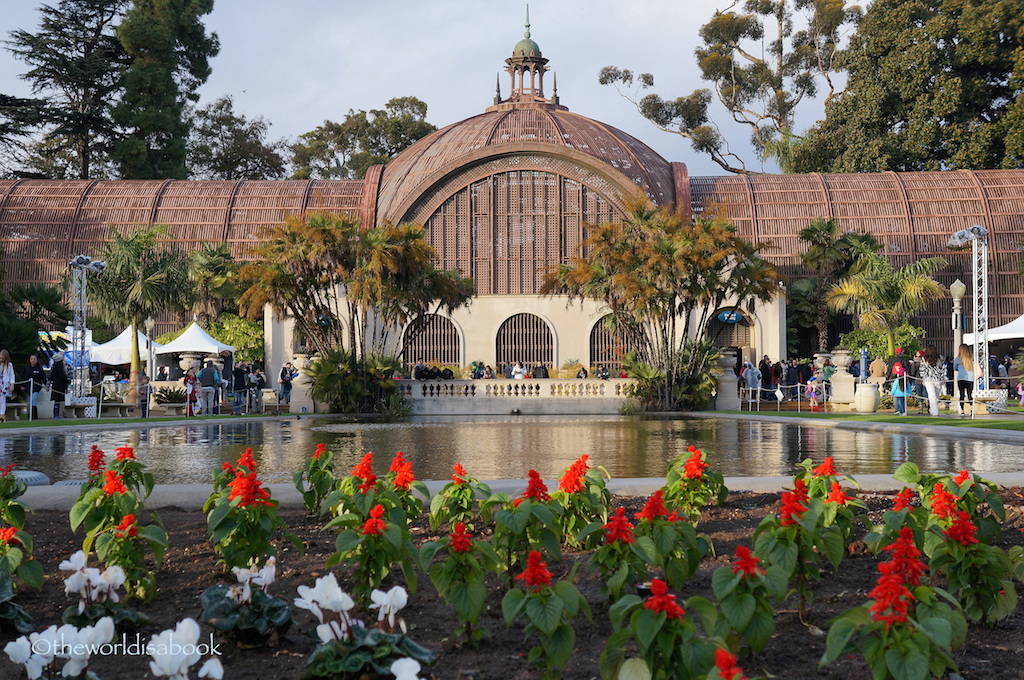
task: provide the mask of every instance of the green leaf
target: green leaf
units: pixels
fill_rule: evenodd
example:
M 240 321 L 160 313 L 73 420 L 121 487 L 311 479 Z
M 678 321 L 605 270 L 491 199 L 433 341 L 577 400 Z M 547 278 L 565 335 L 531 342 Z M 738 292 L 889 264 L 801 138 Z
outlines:
M 502 611 L 506 624 L 510 626 L 521 610 L 526 600 L 526 595 L 523 591 L 516 588 L 508 591 L 502 599 Z
M 885 656 L 886 666 L 894 676 L 900 680 L 926 680 L 929 676 L 928 657 L 915 649 L 897 648 L 891 648 L 886 650 Z
M 568 624 L 558 625 L 547 640 L 542 637 L 542 644 L 546 654 L 545 665 L 549 668 L 562 668 L 569 660 L 575 646 L 575 632 L 572 626 Z
M 764 611 L 755 611 L 755 612 L 745 630 L 741 631 L 744 638 L 754 654 L 760 653 L 770 641 L 775 629 L 774 619 L 771 615 Z
M 539 597 L 532 597 L 527 600 L 525 610 L 528 617 L 538 630 L 548 635 L 552 635 L 560 623 L 563 611 L 563 604 L 560 598 L 556 597 L 543 598 Z
M 843 558 L 846 548 L 841 531 L 835 525 L 822 531 L 821 538 L 824 545 L 826 557 L 835 569 L 837 569 Z
M 748 625 L 756 607 L 756 602 L 754 596 L 748 593 L 730 595 L 721 601 L 722 612 L 734 630 L 742 632 Z
M 650 680 L 653 676 L 644 659 L 635 657 L 626 660 L 620 668 L 617 678 L 617 680 Z
M 358 547 L 363 541 L 363 536 L 352 529 L 347 529 L 339 534 L 336 540 L 335 550 L 338 552 L 346 555 Z
M 19 578 L 29 586 L 38 590 L 42 588 L 44 579 L 44 570 L 42 564 L 36 560 L 26 560 L 19 565 L 16 572 Z M 1 596 L 0 601 L 5 600 Z
M 632 609 L 640 605 L 643 601 L 640 597 L 634 594 L 628 594 L 617 600 L 609 609 L 609 617 L 613 624 L 617 628 L 621 628 L 623 617 Z
M 742 578 L 741 574 L 733 572 L 731 567 L 725 566 L 718 569 L 713 573 L 712 580 L 712 590 L 716 599 L 720 601 L 733 591 Z
M 905 462 L 898 467 L 894 474 L 896 480 L 906 484 L 917 484 L 920 479 L 920 476 L 918 466 L 912 462 Z
M 835 620 L 829 628 L 826 639 L 825 652 L 821 661 L 821 665 L 827 665 L 843 654 L 848 647 L 851 639 L 861 626 L 848 612 Z M 863 607 L 859 608 L 867 612 Z
M 471 581 L 467 582 L 454 582 L 446 595 L 446 598 L 460 618 L 475 624 L 482 612 L 486 597 L 486 589 L 482 581 Z
M 631 621 L 632 627 L 636 633 L 636 640 L 642 654 L 646 655 L 662 627 L 663 623 L 664 615 L 645 608 L 641 608 L 634 611 Z
M 632 551 L 649 565 L 656 565 L 660 563 L 658 550 L 653 540 L 647 536 L 638 536 L 632 546 Z

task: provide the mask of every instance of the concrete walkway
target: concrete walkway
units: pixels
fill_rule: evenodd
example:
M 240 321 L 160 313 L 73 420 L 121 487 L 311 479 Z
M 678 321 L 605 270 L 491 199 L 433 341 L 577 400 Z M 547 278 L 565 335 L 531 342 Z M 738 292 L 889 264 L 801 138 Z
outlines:
M 766 413 L 748 414 L 701 412 L 676 414 L 681 416 L 774 422 L 811 427 L 843 429 L 899 434 L 932 435 L 947 438 L 967 438 L 1024 445 L 1024 432 L 925 424 L 858 422 L 818 418 L 778 417 Z M 149 509 L 176 508 L 186 510 L 200 510 L 212 490 L 209 484 L 166 484 L 156 486 L 146 503 Z M 76 486 L 32 486 L 21 499 L 35 510 L 68 510 L 79 495 L 80 489 Z M 777 492 L 791 485 L 792 477 L 728 477 L 725 481 L 730 491 Z M 614 494 L 647 496 L 664 484 L 664 478 L 612 478 L 608 487 Z M 889 475 L 856 475 L 858 486 L 864 491 L 888 491 L 903 486 Z M 284 507 L 302 507 L 302 497 L 292 484 L 268 484 L 272 497 Z M 493 491 L 517 495 L 526 489 L 526 480 L 495 480 L 487 482 Z M 63 421 L 61 425 L 50 428 L 34 428 L 25 432 L 81 430 L 118 427 L 108 422 L 78 425 Z M 1024 486 L 1024 470 L 1018 472 L 991 474 L 985 478 L 1001 486 Z M 135 423 L 122 425 L 127 429 L 203 423 L 202 419 L 186 419 L 179 421 L 154 422 L 150 425 Z M 317 418 L 333 416 L 306 415 L 238 417 L 246 421 L 288 418 Z M 437 493 L 448 480 L 425 482 L 431 494 Z M 236 419 L 218 418 L 204 422 L 223 422 Z M 994 419 L 986 414 L 978 419 Z

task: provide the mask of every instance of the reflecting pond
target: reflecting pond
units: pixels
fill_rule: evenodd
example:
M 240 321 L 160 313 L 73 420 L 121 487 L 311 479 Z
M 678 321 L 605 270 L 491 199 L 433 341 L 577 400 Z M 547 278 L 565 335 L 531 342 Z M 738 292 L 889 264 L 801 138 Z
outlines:
M 906 461 L 915 461 L 923 471 L 953 471 L 967 468 L 982 474 L 1024 470 L 1024 446 L 973 439 L 944 439 L 913 434 L 897 435 L 766 422 L 670 417 L 572 417 L 483 416 L 452 418 L 409 418 L 400 422 L 356 421 L 349 419 L 299 419 L 218 422 L 133 429 L 0 436 L 0 466 L 16 462 L 20 468 L 42 471 L 54 481 L 86 478 L 89 448 L 95 444 L 112 456 L 115 448 L 131 444 L 159 483 L 209 483 L 211 471 L 238 457 L 247 446 L 253 448 L 264 481 L 287 483 L 321 441 L 334 451 L 338 472 L 348 471 L 367 450 L 375 453 L 375 470 L 383 475 L 394 452 L 403 451 L 421 479 L 449 478 L 453 464 L 459 462 L 478 479 L 522 479 L 533 467 L 546 479 L 556 478 L 579 454 L 590 454 L 591 464 L 604 466 L 613 477 L 663 477 L 669 463 L 693 444 L 707 451 L 711 465 L 726 476 L 771 476 L 792 474 L 795 463 L 809 456 L 818 461 L 830 454 L 843 474 L 887 474 Z

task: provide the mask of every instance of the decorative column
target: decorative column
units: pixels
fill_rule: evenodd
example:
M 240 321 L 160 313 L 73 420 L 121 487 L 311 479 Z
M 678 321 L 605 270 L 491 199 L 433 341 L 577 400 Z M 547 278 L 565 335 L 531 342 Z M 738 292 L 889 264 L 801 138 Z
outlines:
M 741 404 L 739 397 L 738 382 L 734 369 L 737 362 L 736 353 L 730 350 L 721 351 L 719 362 L 719 369 L 716 377 L 718 382 L 715 406 L 715 410 L 740 410 Z
M 831 397 L 830 401 L 834 411 L 850 411 L 855 398 L 855 388 L 856 378 L 848 372 L 848 368 L 852 362 L 852 356 L 850 351 L 845 349 L 835 349 L 831 361 L 836 370 L 831 379 Z

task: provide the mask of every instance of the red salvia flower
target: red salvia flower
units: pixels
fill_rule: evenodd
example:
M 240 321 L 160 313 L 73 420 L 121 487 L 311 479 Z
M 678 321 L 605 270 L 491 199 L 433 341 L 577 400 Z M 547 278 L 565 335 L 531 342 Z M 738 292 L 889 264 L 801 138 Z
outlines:
M 922 554 L 915 544 L 913 532 L 909 527 L 903 527 L 900 531 L 899 537 L 891 544 L 883 549 L 892 553 L 891 561 L 893 572 L 899 575 L 903 583 L 916 586 L 921 584 L 926 568 L 920 558 Z
M 234 466 L 231 462 L 225 461 L 222 466 L 222 470 L 227 471 L 234 471 Z
M 116 528 L 116 535 L 119 537 L 137 537 L 136 517 L 132 514 L 129 514 L 124 516 L 120 524 Z
M 394 479 L 393 483 L 396 488 L 405 490 L 409 490 L 411 484 L 415 479 L 411 462 L 406 461 L 405 465 L 402 469 L 398 471 Z
M 796 524 L 798 519 L 800 519 L 807 508 L 800 503 L 795 493 L 784 491 L 781 494 L 782 505 L 780 511 L 780 525 L 784 527 Z
M 663 611 L 668 619 L 681 619 L 685 613 L 681 607 L 676 601 L 676 596 L 667 592 L 667 585 L 664 581 L 657 579 L 653 579 L 650 586 L 651 596 L 645 601 L 644 606 L 647 609 L 659 613 Z
M 470 552 L 473 545 L 469 535 L 466 532 L 466 528 L 464 522 L 457 522 L 454 531 L 450 537 L 450 547 L 453 552 L 463 553 Z
M 127 488 L 123 482 L 122 478 L 115 470 L 106 470 L 105 475 L 105 483 L 103 489 L 107 495 L 113 495 L 116 493 L 122 494 L 127 492 Z
M 737 559 L 733 567 L 733 572 L 742 574 L 744 578 L 748 576 L 754 576 L 759 573 L 764 575 L 764 570 L 758 566 L 760 561 L 746 546 L 741 545 L 737 547 L 735 552 Z
M 522 495 L 522 499 L 528 498 L 543 502 L 550 501 L 551 499 L 547 488 L 539 474 L 534 470 L 530 469 L 527 476 L 529 476 L 527 489 Z
M 324 443 L 319 443 L 312 457 L 315 459 L 319 459 L 324 452 L 326 452 L 326 447 Z
M 397 451 L 392 460 L 390 465 L 389 472 L 397 472 L 401 470 L 408 462 L 404 458 L 403 452 Z
M 116 457 L 117 461 L 132 460 L 136 460 L 136 457 L 133 448 L 129 446 L 123 446 L 115 449 Z
M 950 528 L 944 534 L 952 541 L 956 541 L 965 546 L 978 543 L 978 539 L 974 536 L 978 528 L 971 522 L 969 513 L 965 511 L 957 511 Z
M 99 449 L 96 445 L 92 445 L 89 457 L 88 468 L 90 471 L 90 476 L 101 473 L 105 468 L 105 455 L 103 451 Z
M 951 517 L 956 509 L 957 497 L 947 491 L 945 487 L 942 483 L 937 483 L 934 488 L 931 500 L 931 511 L 934 516 L 941 519 Z
M 796 479 L 794 482 L 794 488 L 792 492 L 797 502 L 804 504 L 808 502 L 809 498 L 808 490 L 806 484 L 803 479 Z
M 641 512 L 635 514 L 635 518 L 642 520 L 653 521 L 659 517 L 665 517 L 667 514 L 667 510 L 664 504 L 663 497 L 663 489 L 658 489 L 650 496 Z
M 365 480 L 369 476 L 373 474 L 372 469 L 372 452 L 369 452 L 364 455 L 360 462 L 352 469 L 350 474 L 355 477 Z
M 453 473 L 452 480 L 455 485 L 467 484 L 466 479 L 467 474 L 465 469 L 460 463 L 456 463 L 453 468 Z
M 833 457 L 829 456 L 825 458 L 823 463 L 812 470 L 812 474 L 817 477 L 824 476 L 839 476 L 834 465 Z
M 971 479 L 971 475 L 969 471 L 965 469 L 960 471 L 954 478 L 953 480 L 959 487 L 963 482 Z
M 605 543 L 608 544 L 618 541 L 629 544 L 635 543 L 635 537 L 633 532 L 634 526 L 626 516 L 624 508 L 619 507 L 609 521 L 609 522 L 602 527 L 605 531 Z
M 746 680 L 746 676 L 743 673 L 742 669 L 736 665 L 737 657 L 726 650 L 718 647 L 715 654 L 715 662 L 719 675 L 725 680 Z
M 679 514 L 678 510 L 673 510 L 666 518 L 668 522 L 686 521 L 686 516 Z
M 263 505 L 268 506 L 272 504 L 269 500 L 269 492 L 262 487 L 262 483 L 254 471 L 244 472 L 240 468 L 236 473 L 235 479 L 229 482 L 228 486 L 231 490 L 229 497 L 229 501 L 240 498 L 238 506 L 243 507 L 255 505 Z
M 370 510 L 370 518 L 364 523 L 361 534 L 366 535 L 378 535 L 382 534 L 385 528 L 385 523 L 381 518 L 384 513 L 383 505 L 377 504 Z
M 535 591 L 539 591 L 543 587 L 551 585 L 552 573 L 546 568 L 546 562 L 541 560 L 541 554 L 537 551 L 530 551 L 527 562 L 527 567 L 520 575 L 516 576 L 516 580 L 524 580 L 528 587 L 532 587 Z
M 7 527 L 0 530 L 0 544 L 4 545 L 8 545 L 14 542 L 20 542 L 16 539 L 17 527 Z
M 0 467 L 0 477 L 6 477 L 16 468 L 17 464 L 12 462 L 9 466 Z
M 833 481 L 831 487 L 831 491 L 826 500 L 826 502 L 833 502 L 842 505 L 846 505 L 847 501 L 852 500 L 852 497 L 848 496 L 838 481 Z
M 909 507 L 914 496 L 913 492 L 908 488 L 904 487 L 894 500 L 894 511 L 900 511 Z
M 255 473 L 258 470 L 253 456 L 251 448 L 246 448 L 244 452 L 237 461 L 238 466 L 247 468 L 251 472 Z
M 688 449 L 692 455 L 684 465 L 684 472 L 683 476 L 687 479 L 700 479 L 703 475 L 703 470 L 710 466 L 703 460 L 702 451 L 691 445 Z
M 559 482 L 559 490 L 566 493 L 575 493 L 583 491 L 585 487 L 583 480 L 584 476 L 589 469 L 588 459 L 589 455 L 585 454 L 579 457 L 565 472 Z
M 365 494 L 372 490 L 376 490 L 377 477 L 372 473 L 364 477 L 362 483 L 357 487 L 359 492 Z
M 900 574 L 895 570 L 895 566 L 891 563 L 881 563 L 877 566 L 881 575 L 878 580 L 876 586 L 869 594 L 874 601 L 869 610 L 874 621 L 885 621 L 887 632 L 893 623 L 907 623 L 910 604 L 913 600 L 913 595 L 906 587 Z

